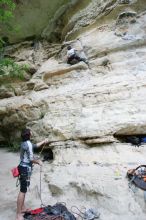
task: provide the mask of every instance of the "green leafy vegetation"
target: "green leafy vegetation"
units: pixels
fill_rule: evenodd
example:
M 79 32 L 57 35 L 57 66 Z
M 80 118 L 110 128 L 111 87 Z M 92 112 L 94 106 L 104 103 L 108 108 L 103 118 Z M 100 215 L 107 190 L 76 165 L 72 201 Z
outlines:
M 6 22 L 11 18 L 13 17 L 13 12 L 15 8 L 15 4 L 13 0 L 0 0 L 0 21 L 2 22 Z
M 13 0 L 0 0 L 0 33 L 3 33 L 3 30 L 6 29 L 10 31 L 12 30 L 12 28 L 10 24 L 9 25 L 10 18 L 11 20 L 14 16 L 14 14 L 13 13 L 16 6 Z M 3 47 L 5 43 L 4 39 L 1 36 L 0 39 L 0 48 L 4 48 Z
M 28 72 L 29 66 L 27 65 L 19 65 L 12 60 L 13 59 L 8 58 L 4 58 L 0 60 L 0 84 L 5 81 L 5 82 L 9 82 L 12 79 L 17 79 L 22 80 L 24 79 L 24 75 L 27 70 Z
M 9 141 L 5 142 L 0 142 L 0 148 L 5 148 L 9 151 L 14 152 L 18 152 L 20 149 L 20 145 L 21 141 Z
M 15 142 L 17 141 L 11 143 L 10 142 L 8 146 L 9 150 L 9 151 L 14 152 L 18 152 L 20 149 L 20 142 Z
M 45 115 L 45 112 L 40 112 L 40 119 L 43 119 Z
M 21 65 L 21 66 L 16 63 L 11 59 L 7 58 L 4 58 L 4 48 L 8 41 L 7 37 L 1 37 L 0 35 L 0 83 L 1 85 L 3 81 L 5 83 L 10 81 L 10 79 L 17 78 L 21 80 L 24 78 L 24 74 L 26 70 L 27 72 L 28 67 L 25 65 Z M 2 33 L 7 29 L 8 31 L 12 31 L 13 30 L 9 22 L 14 16 L 13 12 L 14 12 L 16 5 L 13 0 L 0 0 L 0 33 Z

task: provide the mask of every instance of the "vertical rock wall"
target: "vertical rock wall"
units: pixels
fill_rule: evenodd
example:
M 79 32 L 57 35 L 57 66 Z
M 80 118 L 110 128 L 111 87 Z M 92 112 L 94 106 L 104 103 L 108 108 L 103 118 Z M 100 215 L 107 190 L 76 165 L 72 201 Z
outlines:
M 145 156 L 146 152 L 145 147 L 136 148 L 128 144 L 119 142 L 113 135 L 127 135 L 146 134 L 146 102 L 145 98 L 146 90 L 146 64 L 145 57 L 146 51 L 145 44 L 146 40 L 145 35 L 146 30 L 145 28 L 146 14 L 144 1 L 130 1 L 98 1 L 86 2 L 83 8 L 80 6 L 81 12 L 75 13 L 63 31 L 65 39 L 75 39 L 69 42 L 65 40 L 62 44 L 50 44 L 45 41 L 39 42 L 39 47 L 33 47 L 31 43 L 25 48 L 20 44 L 7 48 L 6 52 L 9 56 L 14 57 L 19 63 L 23 61 L 28 62 L 36 71 L 31 78 L 24 82 L 17 84 L 15 93 L 8 95 L 9 88 L 3 90 L 3 94 L 8 96 L 0 100 L 0 116 L 1 122 L 0 126 L 1 140 L 6 141 L 6 134 L 12 139 L 18 137 L 20 128 L 27 126 L 33 130 L 33 141 L 39 141 L 44 138 L 49 138 L 50 142 L 49 147 L 53 149 L 55 160 L 50 164 L 45 161 L 43 171 L 43 199 L 45 203 L 66 202 L 69 207 L 76 205 L 80 208 L 84 206 L 88 208 L 93 207 L 101 212 L 101 219 L 122 220 L 145 220 L 145 205 L 143 197 L 143 191 L 139 189 L 134 193 L 128 186 L 128 181 L 126 178 L 126 173 L 129 168 L 133 168 L 141 164 L 145 163 Z M 79 54 L 87 58 L 89 62 L 89 66 L 82 62 L 72 66 L 66 64 L 66 46 L 70 44 L 77 49 Z M 32 205 L 36 206 L 35 197 L 35 193 L 36 181 L 38 177 L 38 171 L 36 167 L 33 178 L 32 185 L 32 193 L 27 201 Z M 77 39 L 73 38 L 78 35 Z

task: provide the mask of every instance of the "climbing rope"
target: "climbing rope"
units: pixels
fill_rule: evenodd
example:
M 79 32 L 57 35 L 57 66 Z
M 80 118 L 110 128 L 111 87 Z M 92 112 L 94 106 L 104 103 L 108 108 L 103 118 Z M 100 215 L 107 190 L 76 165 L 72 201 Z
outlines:
M 39 195 L 41 203 L 41 207 L 42 207 L 46 206 L 43 204 L 42 195 L 42 166 L 40 166 L 40 190 Z
M 83 220 L 84 218 L 84 212 L 83 212 L 76 206 L 72 206 L 71 208 L 71 212 L 76 215 L 78 219 L 81 218 Z M 84 208 L 83 206 L 84 210 L 86 210 L 85 206 Z M 74 210 L 75 209 L 77 210 Z
M 136 176 L 133 176 L 131 180 L 130 180 L 128 184 L 129 188 L 130 189 L 131 189 L 133 193 L 136 193 L 137 189 L 137 188 L 133 183 L 134 179 L 135 181 Z
M 46 145 L 46 143 L 45 143 L 42 148 L 39 154 L 39 158 L 40 158 L 43 151 Z
M 42 166 L 40 166 L 40 184 L 39 195 L 41 203 L 41 207 L 44 207 L 45 206 L 42 199 Z M 39 154 L 38 158 L 40 159 L 42 153 L 46 145 L 46 143 L 45 143 L 42 148 Z M 58 118 L 54 121 L 54 126 L 58 120 Z M 50 134 L 51 134 L 51 133 L 50 132 Z M 50 135 L 49 134 L 49 136 L 50 136 Z M 48 138 L 49 140 L 49 137 Z
M 77 206 L 72 206 L 71 208 L 71 212 L 76 215 L 78 219 L 81 218 L 83 220 L 95 220 L 93 219 L 98 218 L 100 217 L 100 213 L 96 210 L 92 208 L 88 209 L 87 209 L 84 207 L 81 208 L 85 211 L 80 210 Z M 75 212 L 73 209 L 73 208 L 77 210 Z

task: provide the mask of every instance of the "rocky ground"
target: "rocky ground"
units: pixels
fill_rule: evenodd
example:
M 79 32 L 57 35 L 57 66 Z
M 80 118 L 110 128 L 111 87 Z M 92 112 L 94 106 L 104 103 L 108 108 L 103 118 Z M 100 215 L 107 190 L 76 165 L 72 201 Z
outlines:
M 79 213 L 79 211 L 72 206 L 78 207 L 79 209 L 83 211 L 83 207 L 87 208 L 93 208 L 99 212 L 100 212 L 100 220 L 117 220 L 117 218 L 121 220 L 144 220 L 146 213 L 144 197 L 144 192 L 138 188 L 134 188 L 134 193 L 128 186 L 128 181 L 126 177 L 127 169 L 134 168 L 140 164 L 145 164 L 146 151 L 145 146 L 137 148 L 127 144 L 112 144 L 108 146 L 102 146 L 88 149 L 81 148 L 79 149 L 75 147 L 72 149 L 66 148 L 63 152 L 59 147 L 54 153 L 55 158 L 52 163 L 46 162 L 43 163 L 42 180 L 42 200 L 45 205 L 53 205 L 57 202 L 61 202 L 65 203 L 69 210 Z M 15 187 L 15 180 L 12 176 L 10 171 L 12 167 L 18 164 L 19 158 L 18 154 L 8 152 L 5 150 L 0 150 L 0 163 L 3 168 L 0 172 L 1 176 L 0 198 L 1 202 L 0 211 L 0 220 L 4 220 L 15 219 L 16 203 L 17 196 L 19 189 Z M 40 199 L 40 168 L 36 165 L 34 169 L 31 181 L 31 185 L 28 194 L 27 192 L 26 203 L 27 207 L 36 208 L 40 207 L 41 202 Z

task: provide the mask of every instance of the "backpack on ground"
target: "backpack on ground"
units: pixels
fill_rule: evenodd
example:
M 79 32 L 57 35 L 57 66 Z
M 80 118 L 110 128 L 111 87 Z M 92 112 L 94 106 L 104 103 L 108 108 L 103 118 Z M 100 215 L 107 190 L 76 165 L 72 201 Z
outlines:
M 40 208 L 33 210 L 30 211 L 25 213 L 24 216 L 24 220 L 54 220 L 54 219 L 57 220 L 76 220 L 75 216 L 70 212 L 68 210 L 65 205 L 64 205 L 60 203 L 57 203 L 53 206 L 51 206 L 49 205 L 42 208 Z
M 129 187 L 132 182 L 135 186 L 145 191 L 146 191 L 146 165 L 141 165 L 137 167 L 138 168 L 128 170 L 127 172 L 127 176 L 130 180 Z

